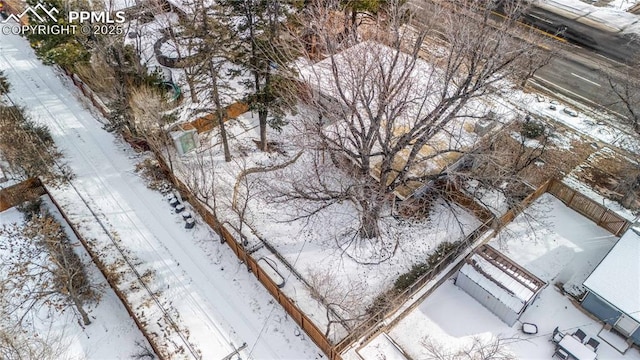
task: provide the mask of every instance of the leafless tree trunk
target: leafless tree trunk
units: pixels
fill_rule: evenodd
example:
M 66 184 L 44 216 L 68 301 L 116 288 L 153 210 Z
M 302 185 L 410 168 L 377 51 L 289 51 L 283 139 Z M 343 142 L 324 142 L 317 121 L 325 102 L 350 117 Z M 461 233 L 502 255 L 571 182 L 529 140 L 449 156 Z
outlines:
M 219 79 L 219 68 L 210 59 L 209 70 L 210 68 L 211 86 L 211 98 L 213 101 L 215 107 L 215 111 L 223 147 L 225 162 L 231 162 L 231 154 L 229 146 L 227 134 L 225 126 L 226 115 L 221 102 L 218 83 Z
M 473 144 L 463 144 L 464 127 L 475 120 L 485 118 L 489 111 L 479 105 L 481 100 L 508 85 L 508 79 L 524 77 L 542 64 L 546 58 L 531 59 L 531 53 L 537 50 L 537 45 L 520 40 L 518 36 L 522 29 L 514 25 L 524 7 L 520 1 L 511 4 L 503 22 L 495 22 L 490 19 L 490 12 L 482 1 L 466 0 L 452 12 L 449 3 L 435 4 L 432 13 L 421 14 L 422 24 L 433 25 L 410 33 L 405 25 L 408 15 L 399 2 L 389 2 L 386 17 L 379 21 L 378 27 L 367 32 L 369 41 L 361 42 L 355 37 L 343 40 L 333 31 L 327 2 L 316 2 L 309 10 L 309 18 L 300 21 L 315 26 L 322 47 L 329 57 L 323 63 L 300 68 L 300 74 L 311 90 L 301 98 L 320 115 L 320 121 L 308 121 L 306 130 L 315 134 L 317 141 L 315 149 L 348 159 L 349 163 L 341 169 L 354 175 L 348 186 L 325 192 L 323 197 L 314 192 L 319 188 L 333 188 L 322 178 L 315 179 L 320 185 L 307 192 L 298 187 L 295 196 L 309 200 L 339 197 L 352 200 L 360 213 L 360 238 L 374 238 L 380 235 L 379 220 L 384 210 L 388 212 L 395 196 L 416 184 L 428 184 L 438 181 L 447 181 L 452 175 L 448 166 L 436 165 L 459 157 L 473 149 Z M 424 54 L 423 45 L 440 47 L 438 54 Z M 443 39 L 444 43 L 436 43 L 434 39 Z
M 640 134 L 640 70 L 637 69 L 640 65 L 640 61 L 638 61 L 630 66 L 626 66 L 620 71 L 606 71 L 608 83 L 611 93 L 616 101 L 608 106 L 616 105 L 621 111 L 618 118 L 626 124 L 630 126 L 636 134 Z M 620 202 L 624 207 L 635 210 L 639 206 L 636 204 L 640 187 L 640 179 L 639 168 L 635 167 L 626 172 L 627 176 L 622 180 L 618 187 L 618 191 L 622 192 L 623 196 Z M 635 150 L 640 152 L 640 149 Z
M 222 144 L 225 159 L 228 163 L 232 159 L 225 123 L 227 117 L 223 102 L 224 91 L 229 87 L 223 73 L 224 66 L 229 63 L 228 59 L 231 55 L 234 46 L 232 36 L 228 26 L 218 18 L 224 16 L 215 14 L 220 10 L 217 6 L 207 5 L 202 0 L 197 0 L 194 4 L 193 13 L 187 18 L 182 18 L 181 25 L 184 30 L 182 36 L 191 39 L 190 53 L 198 54 L 185 63 L 191 73 L 191 89 L 193 93 L 204 94 L 211 104 L 207 106 L 201 106 L 198 112 L 206 112 L 211 113 L 215 116 Z
M 5 237 L 9 240 L 11 256 L 2 257 L 2 265 L 8 280 L 2 283 L 2 292 L 10 294 L 14 311 L 23 313 L 20 319 L 27 315 L 31 309 L 45 305 L 61 310 L 70 307 L 74 308 L 80 315 L 84 325 L 90 325 L 91 321 L 84 308 L 85 302 L 97 300 L 99 296 L 94 287 L 89 281 L 84 268 L 84 264 L 74 250 L 67 236 L 59 223 L 47 212 L 40 214 L 33 214 L 23 227 L 16 225 L 4 228 L 0 232 Z
M 206 206 L 217 219 L 217 214 L 218 206 L 218 200 L 215 182 L 217 171 L 215 164 L 213 150 L 209 149 L 202 152 L 198 152 L 191 158 L 191 162 L 186 164 L 183 176 L 186 185 L 192 194 Z

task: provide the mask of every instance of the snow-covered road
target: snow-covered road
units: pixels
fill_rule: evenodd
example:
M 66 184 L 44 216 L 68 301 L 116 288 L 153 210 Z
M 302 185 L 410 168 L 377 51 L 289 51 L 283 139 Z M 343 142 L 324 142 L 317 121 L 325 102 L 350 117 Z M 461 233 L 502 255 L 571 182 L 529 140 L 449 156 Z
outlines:
M 274 305 L 269 295 L 259 284 L 237 261 L 231 251 L 219 243 L 209 229 L 200 224 L 194 232 L 185 230 L 181 219 L 173 213 L 161 195 L 146 188 L 143 182 L 134 172 L 136 162 L 130 149 L 104 130 L 91 112 L 76 98 L 77 93 L 70 82 L 52 68 L 43 65 L 35 56 L 25 39 L 12 35 L 0 35 L 0 69 L 4 70 L 12 86 L 11 99 L 24 107 L 34 120 L 49 127 L 56 142 L 76 176 L 73 182 L 74 188 L 67 186 L 54 192 L 67 206 L 71 216 L 86 229 L 96 229 L 96 219 L 87 215 L 83 199 L 106 228 L 120 238 L 126 251 L 142 261 L 139 271 L 148 268 L 155 270 L 156 276 L 153 282 L 153 290 L 159 292 L 163 305 L 180 314 L 173 320 L 187 330 L 194 352 L 201 352 L 202 359 L 222 359 L 244 343 L 248 346 L 240 353 L 243 359 L 314 359 L 320 352 L 312 342 L 296 335 L 296 325 L 279 306 Z M 88 230 L 90 237 L 105 237 L 104 231 L 100 236 Z M 187 358 L 193 357 L 188 349 L 183 356 Z

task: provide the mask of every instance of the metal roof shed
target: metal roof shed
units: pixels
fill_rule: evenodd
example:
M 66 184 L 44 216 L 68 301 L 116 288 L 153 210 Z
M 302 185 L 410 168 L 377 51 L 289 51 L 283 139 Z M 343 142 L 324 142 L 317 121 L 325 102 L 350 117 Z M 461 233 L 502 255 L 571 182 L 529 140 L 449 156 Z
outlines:
M 457 285 L 510 326 L 516 322 L 525 310 L 535 299 L 546 283 L 490 246 L 485 244 L 479 248 L 467 258 L 464 264 L 459 271 L 456 280 Z

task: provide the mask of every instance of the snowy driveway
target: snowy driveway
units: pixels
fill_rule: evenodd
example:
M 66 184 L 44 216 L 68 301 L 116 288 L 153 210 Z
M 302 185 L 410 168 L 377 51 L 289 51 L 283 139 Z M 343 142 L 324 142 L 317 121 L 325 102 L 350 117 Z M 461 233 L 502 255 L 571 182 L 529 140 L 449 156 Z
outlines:
M 24 39 L 13 35 L 0 35 L 0 65 L 12 85 L 11 98 L 26 109 L 35 121 L 48 125 L 56 142 L 76 176 L 73 183 L 81 197 L 70 187 L 54 190 L 54 194 L 65 205 L 73 221 L 80 224 L 86 237 L 99 241 L 106 236 L 87 211 L 82 198 L 110 232 L 117 234 L 126 250 L 142 261 L 135 266 L 154 269 L 153 290 L 159 292 L 163 306 L 179 313 L 174 318 L 178 325 L 187 329 L 190 342 L 203 359 L 222 359 L 244 343 L 248 345 L 241 353 L 243 359 L 312 359 L 318 357 L 319 351 L 313 343 L 295 335 L 297 327 L 279 306 L 273 304 L 269 295 L 235 258 L 231 251 L 219 243 L 213 234 L 201 224 L 194 232 L 185 230 L 181 219 L 174 214 L 160 195 L 148 189 L 133 171 L 136 163 L 134 154 L 110 134 L 102 130 L 99 122 L 78 100 L 70 82 L 55 72 L 53 68 L 41 65 Z M 185 358 L 193 358 L 189 351 L 185 351 Z

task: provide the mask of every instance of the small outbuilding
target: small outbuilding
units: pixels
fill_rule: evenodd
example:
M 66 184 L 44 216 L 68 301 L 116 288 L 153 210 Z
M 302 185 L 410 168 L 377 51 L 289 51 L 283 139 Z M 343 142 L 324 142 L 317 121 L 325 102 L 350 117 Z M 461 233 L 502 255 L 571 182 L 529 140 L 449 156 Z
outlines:
M 581 306 L 614 329 L 626 338 L 628 343 L 640 344 L 640 230 L 635 226 L 628 229 L 583 283 L 587 291 Z
M 546 283 L 490 246 L 485 244 L 480 247 L 466 259 L 456 278 L 456 285 L 466 292 L 510 326 L 516 322 L 545 286 Z

